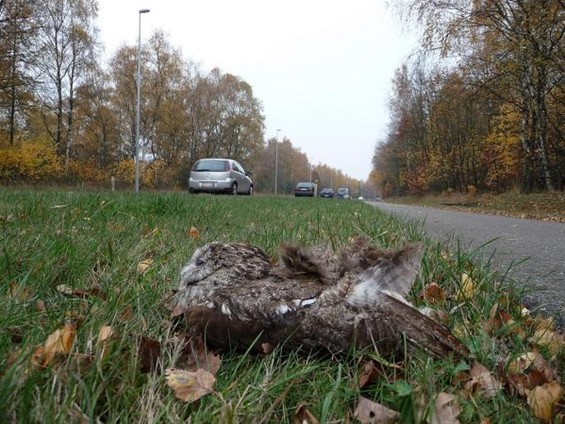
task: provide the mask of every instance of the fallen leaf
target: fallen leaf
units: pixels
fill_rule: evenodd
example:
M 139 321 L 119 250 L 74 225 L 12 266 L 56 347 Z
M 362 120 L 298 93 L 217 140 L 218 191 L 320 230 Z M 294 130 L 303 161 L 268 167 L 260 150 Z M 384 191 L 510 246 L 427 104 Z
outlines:
M 129 321 L 132 319 L 133 315 L 133 310 L 131 306 L 132 305 L 126 305 L 120 315 L 120 320 L 123 321 Z
M 13 281 L 8 284 L 8 297 L 20 301 L 24 301 L 28 300 L 31 296 L 30 290 L 26 287 L 24 287 L 16 282 L 17 281 Z
M 47 308 L 46 309 L 46 305 L 44 301 L 40 299 L 36 301 L 36 310 L 41 313 L 46 312 Z
M 189 229 L 188 233 L 189 237 L 195 240 L 199 240 L 201 237 L 199 230 L 193 226 Z
M 153 263 L 153 260 L 151 259 L 145 259 L 147 260 L 140 261 L 137 266 L 137 273 L 140 274 L 144 274 Z
M 361 424 L 383 424 L 394 423 L 399 420 L 400 416 L 397 412 L 386 407 L 380 404 L 363 397 L 361 397 L 354 412 L 354 416 Z
M 74 288 L 69 286 L 65 284 L 61 284 L 56 287 L 57 291 L 63 294 L 70 296 L 77 297 L 85 299 L 91 297 L 96 297 L 104 300 L 106 299 L 106 295 L 103 291 L 96 287 L 88 289 Z
M 194 372 L 176 369 L 166 369 L 166 377 L 168 386 L 172 388 L 177 398 L 178 398 L 187 403 L 191 403 L 212 392 L 216 379 L 212 374 L 205 370 L 199 369 Z
M 524 373 L 526 369 L 528 369 L 534 362 L 537 355 L 533 352 L 527 352 L 514 359 L 508 366 L 509 372 L 516 374 L 520 373 Z
M 434 303 L 441 302 L 445 300 L 445 292 L 436 282 L 432 282 L 424 288 L 423 292 L 420 297 L 432 304 Z
M 97 343 L 101 348 L 99 355 L 100 359 L 104 359 L 107 357 L 109 350 L 108 342 L 115 336 L 115 332 L 113 330 L 111 326 L 104 326 L 100 328 L 97 339 Z
M 59 329 L 49 335 L 43 346 L 37 347 L 32 358 L 33 365 L 41 367 L 45 367 L 51 364 L 57 354 L 67 355 L 70 353 L 76 334 L 76 327 L 72 324 L 67 324 L 61 329 Z
M 294 424 L 319 424 L 319 420 L 311 413 L 305 405 L 301 403 L 298 406 L 295 411 L 294 418 Z
M 502 385 L 491 373 L 488 369 L 476 361 L 470 372 L 471 379 L 465 384 L 465 390 L 469 393 L 477 393 L 487 398 L 493 398 L 502 387 Z
M 161 346 L 159 341 L 143 336 L 142 336 L 139 343 L 138 352 L 138 356 L 140 360 L 140 368 L 141 372 L 146 373 L 152 372 L 156 370 L 161 353 Z
M 102 327 L 101 327 L 98 334 L 97 343 L 100 344 L 104 343 L 114 336 L 115 334 L 111 326 L 104 326 Z
M 457 295 L 457 300 L 460 301 L 468 300 L 473 298 L 475 290 L 475 284 L 472 278 L 466 273 L 462 273 L 461 278 L 461 285 L 459 291 Z
M 188 340 L 181 340 L 180 342 L 183 346 L 181 353 L 181 356 L 177 362 L 177 364 L 181 364 L 184 369 L 194 371 L 198 369 L 203 369 L 209 372 L 213 375 L 216 375 L 221 365 L 221 360 L 219 354 L 216 352 L 208 349 L 204 341 L 203 337 L 193 337 Z
M 543 386 L 539 386 L 528 392 L 527 401 L 535 416 L 545 422 L 550 423 L 552 418 L 554 406 L 560 399 L 563 394 L 563 388 L 558 382 L 554 381 L 553 382 L 544 384 Z
M 457 418 L 461 412 L 461 410 L 456 396 L 443 392 L 437 396 L 434 406 L 434 412 L 430 422 L 430 424 L 457 424 L 460 422 Z

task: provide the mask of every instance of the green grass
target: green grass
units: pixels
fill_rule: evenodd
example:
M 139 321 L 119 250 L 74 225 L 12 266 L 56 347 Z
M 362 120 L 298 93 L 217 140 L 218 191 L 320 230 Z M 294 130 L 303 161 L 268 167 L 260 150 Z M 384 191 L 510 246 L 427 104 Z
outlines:
M 214 393 L 192 404 L 181 403 L 166 384 L 162 369 L 175 366 L 175 344 L 167 307 L 181 267 L 197 247 L 215 240 L 252 243 L 261 247 L 276 259 L 279 243 L 290 241 L 306 245 L 324 244 L 339 249 L 354 235 L 365 234 L 382 247 L 397 247 L 414 240 L 425 240 L 421 230 L 384 215 L 362 202 L 330 200 L 258 197 L 194 196 L 178 193 L 95 193 L 48 191 L 0 190 L 0 422 L 186 422 L 262 422 L 292 423 L 297 405 L 304 404 L 322 422 L 350 421 L 360 395 L 402 412 L 406 422 L 413 416 L 417 398 L 430 403 L 439 392 L 457 393 L 463 387 L 457 377 L 472 366 L 471 361 L 433 360 L 423 352 L 395 359 L 395 365 L 377 356 L 387 376 L 362 389 L 356 387 L 366 355 L 352 353 L 338 359 L 277 350 L 265 356 L 223 351 Z M 412 301 L 422 306 L 418 295 L 426 284 L 435 281 L 452 294 L 438 307 L 448 312 L 448 324 L 485 366 L 495 373 L 501 361 L 529 350 L 525 338 L 504 327 L 488 334 L 482 327 L 494 304 L 503 303 L 518 325 L 526 327 L 517 295 L 507 286 L 495 284 L 492 272 L 473 263 L 462 251 L 447 256 L 442 247 L 428 240 L 423 272 L 414 289 Z M 461 397 L 461 422 L 478 422 L 487 416 L 491 423 L 536 422 L 523 398 L 501 390 L 494 398 Z M 33 367 L 31 358 L 36 348 L 67 321 L 79 326 L 70 355 L 55 360 L 47 368 Z M 138 348 L 142 336 L 162 343 L 159 371 L 142 373 Z M 462 272 L 470 273 L 477 286 L 476 300 L 464 306 L 455 297 Z M 101 326 L 111 326 L 117 335 L 105 358 L 95 340 Z M 96 288 L 105 294 L 82 298 L 61 293 L 59 285 L 88 290 Z M 154 260 L 146 273 L 138 274 L 137 264 L 146 259 Z M 394 380 L 405 381 L 410 390 L 398 393 Z M 190 227 L 200 230 L 201 239 L 189 237 Z

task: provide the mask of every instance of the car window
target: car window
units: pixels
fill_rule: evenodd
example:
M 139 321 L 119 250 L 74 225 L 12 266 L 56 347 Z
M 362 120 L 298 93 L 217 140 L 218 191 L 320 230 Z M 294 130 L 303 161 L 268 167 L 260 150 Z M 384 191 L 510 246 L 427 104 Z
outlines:
M 200 160 L 196 162 L 193 168 L 193 171 L 202 172 L 224 172 L 229 171 L 229 165 L 228 161 L 217 159 L 203 159 L 205 160 Z
M 234 170 L 243 174 L 245 173 L 243 169 L 239 163 L 234 161 L 233 164 L 233 168 Z

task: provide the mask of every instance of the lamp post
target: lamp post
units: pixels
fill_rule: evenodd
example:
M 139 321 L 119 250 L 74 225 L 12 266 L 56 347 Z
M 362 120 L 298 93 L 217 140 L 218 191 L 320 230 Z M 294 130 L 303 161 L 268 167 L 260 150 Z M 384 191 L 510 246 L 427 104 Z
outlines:
M 275 144 L 275 177 L 274 192 L 275 196 L 277 195 L 278 175 L 278 141 L 279 133 L 282 129 L 277 129 L 276 131 Z
M 141 60 L 140 56 L 141 44 L 141 15 L 151 11 L 148 9 L 140 9 L 139 12 L 138 39 L 137 64 L 136 89 L 137 87 L 136 112 L 136 126 L 135 149 L 135 192 L 138 193 L 139 191 L 139 156 L 140 144 L 139 140 L 140 126 L 140 102 L 141 80 Z

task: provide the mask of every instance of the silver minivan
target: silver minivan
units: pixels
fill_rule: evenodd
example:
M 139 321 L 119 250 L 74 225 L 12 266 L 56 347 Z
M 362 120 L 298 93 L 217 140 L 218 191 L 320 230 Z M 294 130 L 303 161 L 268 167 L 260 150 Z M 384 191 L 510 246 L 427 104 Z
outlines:
M 251 173 L 245 171 L 243 167 L 236 161 L 232 159 L 218 158 L 206 158 L 196 161 L 192 168 L 189 180 L 189 193 L 196 193 L 204 192 L 209 193 L 226 193 L 234 195 L 239 194 L 252 195 L 254 186 L 251 177 Z

